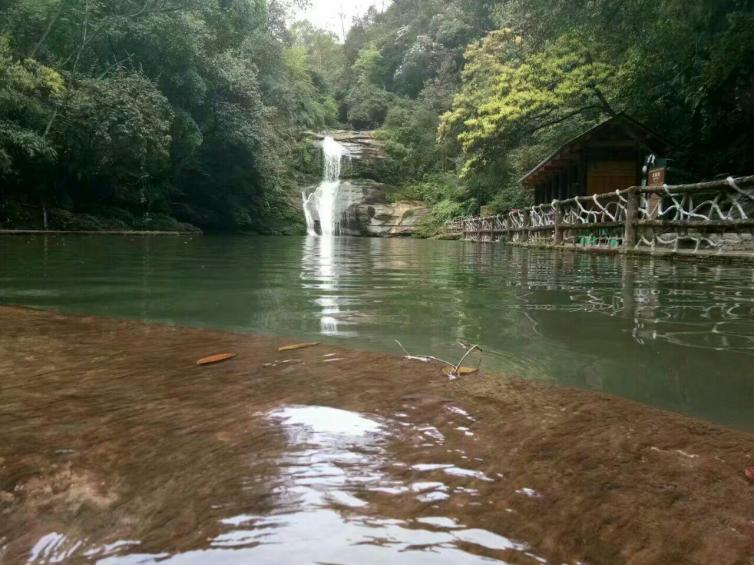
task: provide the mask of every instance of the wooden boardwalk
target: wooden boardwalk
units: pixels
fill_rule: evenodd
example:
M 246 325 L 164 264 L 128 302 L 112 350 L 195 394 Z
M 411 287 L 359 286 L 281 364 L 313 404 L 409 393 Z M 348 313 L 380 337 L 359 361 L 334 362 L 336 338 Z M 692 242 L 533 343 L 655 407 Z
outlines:
M 444 234 L 472 241 L 491 242 L 504 241 L 519 245 L 603 251 L 647 253 L 657 255 L 728 256 L 754 260 L 754 175 L 703 183 L 673 186 L 632 187 L 621 191 L 591 196 L 582 196 L 519 210 L 496 216 L 463 218 L 450 221 L 445 225 Z

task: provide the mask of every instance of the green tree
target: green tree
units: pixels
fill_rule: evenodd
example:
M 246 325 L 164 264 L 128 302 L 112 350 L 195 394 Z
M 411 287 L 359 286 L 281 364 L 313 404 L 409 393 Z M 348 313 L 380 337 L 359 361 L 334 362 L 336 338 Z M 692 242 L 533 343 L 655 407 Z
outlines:
M 59 121 L 56 133 L 58 146 L 63 147 L 62 162 L 66 175 L 75 180 L 75 195 L 83 199 L 95 199 L 103 203 L 113 201 L 130 206 L 144 204 L 153 197 L 150 193 L 169 169 L 169 163 L 173 114 L 168 102 L 151 81 L 137 73 L 120 73 L 100 80 L 88 79 L 80 81 L 71 96 Z
M 614 105 L 619 95 L 618 86 L 630 71 L 628 67 L 618 68 L 601 59 L 590 38 L 577 34 L 566 34 L 549 43 L 539 52 L 526 45 L 524 38 L 508 28 L 490 33 L 481 41 L 470 46 L 467 51 L 462 87 L 454 99 L 452 110 L 443 116 L 439 132 L 440 140 L 451 138 L 458 142 L 463 160 L 462 175 L 470 180 L 480 200 L 484 203 L 495 197 L 495 185 L 508 196 L 496 202 L 502 208 L 507 199 L 511 206 L 522 204 L 521 200 L 514 198 L 516 179 L 544 155 L 576 130 L 593 125 L 603 116 L 615 113 Z M 532 146 L 537 149 L 534 155 L 523 148 Z
M 301 128 L 319 128 L 335 120 L 336 107 L 323 75 L 313 69 L 310 56 L 301 53 L 285 26 L 288 10 L 302 2 L 278 0 L 156 0 L 145 3 L 125 0 L 8 0 L 0 6 L 0 32 L 9 38 L 3 45 L 3 64 L 20 77 L 20 70 L 37 75 L 42 86 L 46 69 L 56 74 L 60 87 L 54 92 L 3 82 L 0 109 L 2 137 L 0 158 L 3 175 L 17 170 L 13 183 L 5 183 L 7 198 L 16 198 L 31 186 L 57 198 L 55 205 L 91 213 L 104 213 L 113 206 L 140 208 L 141 201 L 208 229 L 274 230 L 275 218 L 288 220 L 289 192 L 294 193 L 294 170 L 287 162 Z M 31 155 L 47 156 L 47 167 L 32 166 Z M 19 116 L 21 105 L 26 105 L 25 116 Z
M 19 169 L 51 162 L 56 158 L 55 148 L 46 137 L 45 130 L 51 109 L 65 93 L 65 82 L 59 73 L 33 59 L 17 60 L 11 54 L 8 37 L 0 36 L 0 176 L 5 177 L 23 172 Z

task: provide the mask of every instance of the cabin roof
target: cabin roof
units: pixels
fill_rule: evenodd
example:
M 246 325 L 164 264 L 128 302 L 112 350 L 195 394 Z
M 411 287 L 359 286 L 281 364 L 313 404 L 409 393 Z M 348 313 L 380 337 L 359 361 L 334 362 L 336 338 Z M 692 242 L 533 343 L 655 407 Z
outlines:
M 598 133 L 610 126 L 617 124 L 622 125 L 626 132 L 627 137 L 638 139 L 652 151 L 666 157 L 671 151 L 671 143 L 659 134 L 624 113 L 620 113 L 607 119 L 565 143 L 525 175 L 518 181 L 523 185 L 529 185 L 536 176 L 560 157 L 572 153 L 572 151 L 588 141 Z

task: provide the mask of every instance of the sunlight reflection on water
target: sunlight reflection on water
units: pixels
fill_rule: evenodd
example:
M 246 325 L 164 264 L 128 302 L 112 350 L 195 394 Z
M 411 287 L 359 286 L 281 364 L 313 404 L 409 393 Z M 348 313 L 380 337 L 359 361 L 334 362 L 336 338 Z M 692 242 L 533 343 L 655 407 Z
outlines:
M 282 430 L 288 444 L 287 450 L 277 461 L 280 476 L 275 491 L 277 502 L 272 512 L 263 514 L 244 514 L 222 519 L 224 532 L 212 539 L 208 549 L 171 555 L 122 554 L 118 557 L 103 558 L 106 554 L 126 549 L 130 542 L 122 542 L 89 554 L 100 557 L 102 563 L 150 563 L 156 561 L 174 563 L 242 563 L 251 561 L 269 563 L 380 563 L 389 562 L 417 564 L 428 563 L 481 563 L 501 560 L 477 554 L 474 548 L 489 552 L 515 552 L 539 560 L 526 545 L 480 528 L 469 528 L 457 519 L 437 514 L 424 517 L 402 518 L 386 516 L 361 497 L 365 494 L 395 496 L 394 506 L 400 509 L 402 497 L 407 496 L 431 504 L 435 513 L 442 510 L 456 491 L 467 494 L 474 490 L 467 487 L 454 488 L 442 482 L 430 481 L 406 483 L 391 477 L 387 469 L 404 466 L 386 451 L 389 442 L 396 440 L 395 423 L 344 410 L 318 406 L 283 406 L 262 416 Z M 76 549 L 61 545 L 60 534 L 51 534 L 41 539 L 32 558 L 43 556 L 50 562 L 64 558 Z M 420 472 L 440 470 L 457 479 L 492 481 L 481 472 L 457 467 L 452 464 L 418 464 L 411 467 Z
M 603 391 L 746 430 L 754 430 L 754 384 L 740 367 L 750 366 L 754 357 L 754 270 L 751 266 L 570 253 L 461 242 L 335 238 L 131 238 L 106 239 L 62 237 L 0 239 L 0 301 L 102 315 L 289 336 L 315 341 L 324 339 L 354 347 L 401 353 L 394 340 L 399 340 L 412 354 L 460 358 L 464 344 L 479 344 L 484 351 L 483 369 Z

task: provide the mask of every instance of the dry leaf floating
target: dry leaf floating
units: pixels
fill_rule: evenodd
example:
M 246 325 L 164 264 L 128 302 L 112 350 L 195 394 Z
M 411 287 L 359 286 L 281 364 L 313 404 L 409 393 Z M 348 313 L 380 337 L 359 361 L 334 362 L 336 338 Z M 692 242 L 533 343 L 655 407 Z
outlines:
M 223 353 L 206 357 L 199 360 L 195 363 L 199 366 L 204 366 L 211 365 L 223 362 L 234 358 L 238 355 L 234 353 Z

